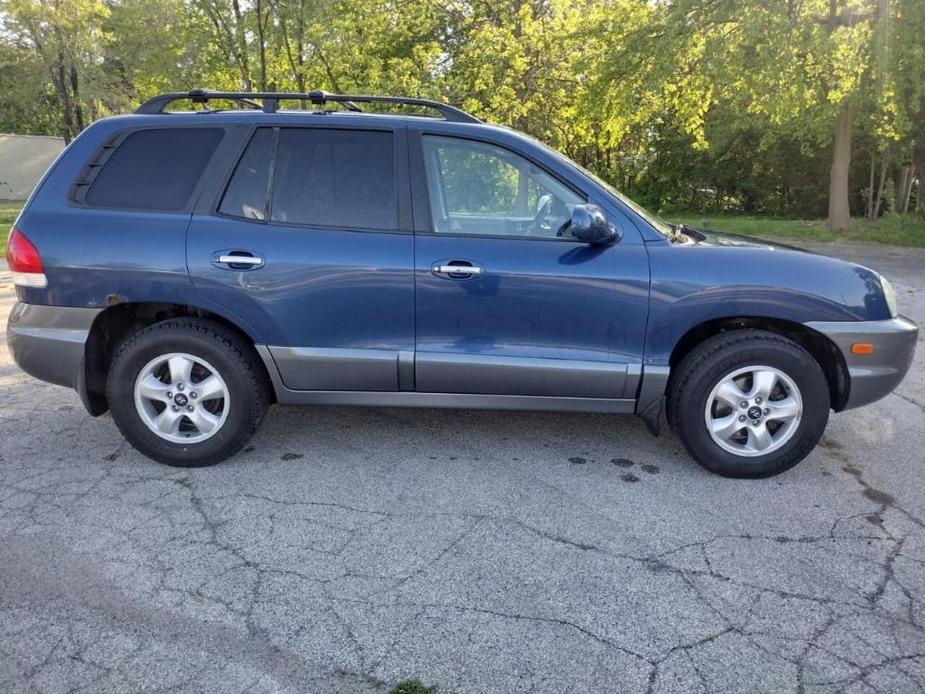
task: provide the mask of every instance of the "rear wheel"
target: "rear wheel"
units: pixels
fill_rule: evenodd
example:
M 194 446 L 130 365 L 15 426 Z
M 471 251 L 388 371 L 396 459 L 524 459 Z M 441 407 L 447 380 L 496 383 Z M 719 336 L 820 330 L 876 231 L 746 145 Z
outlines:
M 775 475 L 795 465 L 808 455 L 818 442 L 827 424 L 830 404 L 827 382 L 819 365 L 812 356 L 795 343 L 777 334 L 756 330 L 740 330 L 719 335 L 698 346 L 681 363 L 672 379 L 670 406 L 672 427 L 695 460 L 709 470 L 725 476 L 751 478 Z
M 107 382 L 107 392 L 113 417 L 120 431 L 133 446 L 148 457 L 172 466 L 193 467 L 216 464 L 237 452 L 255 432 L 264 418 L 270 399 L 269 387 L 258 359 L 250 346 L 236 334 L 218 323 L 196 318 L 182 318 L 168 320 L 148 327 L 131 337 L 119 347 L 111 365 Z

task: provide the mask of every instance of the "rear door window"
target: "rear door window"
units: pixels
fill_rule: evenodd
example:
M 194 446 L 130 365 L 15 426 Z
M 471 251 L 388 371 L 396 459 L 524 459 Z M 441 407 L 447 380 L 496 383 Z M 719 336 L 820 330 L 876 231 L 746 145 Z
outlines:
M 82 201 L 90 206 L 171 211 L 181 210 L 186 207 L 207 165 L 223 136 L 223 128 L 171 128 L 142 130 L 131 133 L 116 148 L 93 179 Z
M 341 130 L 318 128 L 282 128 L 279 133 L 271 207 L 271 220 L 308 226 L 325 226 L 356 229 L 393 230 L 397 228 L 397 200 L 393 133 L 384 131 Z

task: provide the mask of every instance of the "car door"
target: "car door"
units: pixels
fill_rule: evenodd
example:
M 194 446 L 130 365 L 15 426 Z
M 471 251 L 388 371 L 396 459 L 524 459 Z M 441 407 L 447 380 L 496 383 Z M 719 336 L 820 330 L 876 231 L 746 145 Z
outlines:
M 384 127 L 287 127 L 280 125 L 254 128 L 223 193 L 216 199 L 213 210 L 193 216 L 188 233 L 188 267 L 197 289 L 235 315 L 267 344 L 286 387 L 295 390 L 359 390 L 392 391 L 413 388 L 413 236 L 411 232 L 404 129 Z
M 648 261 L 642 240 L 624 217 L 623 240 L 611 245 L 589 245 L 573 238 L 563 230 L 573 206 L 589 202 L 586 194 L 555 170 L 555 163 L 539 153 L 519 151 L 509 144 L 423 131 L 411 135 L 416 233 L 415 248 L 416 390 L 426 392 L 611 399 L 634 398 L 641 366 L 647 305 Z

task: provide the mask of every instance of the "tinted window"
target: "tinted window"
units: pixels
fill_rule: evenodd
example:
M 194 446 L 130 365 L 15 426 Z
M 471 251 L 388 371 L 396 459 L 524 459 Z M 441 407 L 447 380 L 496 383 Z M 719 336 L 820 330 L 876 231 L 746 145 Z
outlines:
M 439 233 L 468 233 L 486 235 L 512 235 L 554 237 L 561 234 L 562 227 L 570 218 L 573 207 L 585 201 L 580 196 L 547 172 L 526 159 L 506 149 L 484 143 L 438 136 L 424 136 L 424 150 L 434 230 Z
M 271 211 L 272 220 L 311 225 L 390 230 L 396 228 L 396 198 L 393 147 L 393 135 L 387 132 L 315 129 L 284 129 L 279 134 Z
M 185 207 L 206 166 L 222 137 L 224 130 L 217 128 L 174 128 L 139 131 L 131 134 L 117 148 L 94 179 L 85 197 L 85 202 L 97 206 L 168 210 L 178 210 Z
M 255 133 L 240 160 L 230 181 L 221 203 L 220 211 L 225 214 L 252 219 L 265 220 L 268 191 L 268 181 L 272 151 L 273 130 L 269 128 L 260 128 Z

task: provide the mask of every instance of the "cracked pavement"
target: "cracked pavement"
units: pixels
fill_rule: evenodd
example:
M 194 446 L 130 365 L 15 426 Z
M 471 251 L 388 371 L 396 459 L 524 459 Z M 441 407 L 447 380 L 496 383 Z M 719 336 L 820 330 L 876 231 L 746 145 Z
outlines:
M 574 414 L 275 407 L 248 449 L 219 467 L 197 470 L 170 469 L 143 458 L 122 440 L 109 417 L 89 418 L 74 392 L 36 382 L 17 370 L 3 343 L 0 356 L 0 692 L 387 692 L 398 680 L 414 677 L 448 692 L 916 692 L 925 689 L 925 352 L 920 343 L 912 371 L 896 393 L 870 407 L 833 415 L 823 441 L 805 462 L 773 480 L 739 481 L 715 477 L 695 465 L 670 433 L 655 440 L 636 418 Z M 925 325 L 925 250 L 820 244 L 821 251 L 866 263 L 895 282 L 902 313 Z M 0 268 L 0 317 L 14 302 L 9 274 Z

